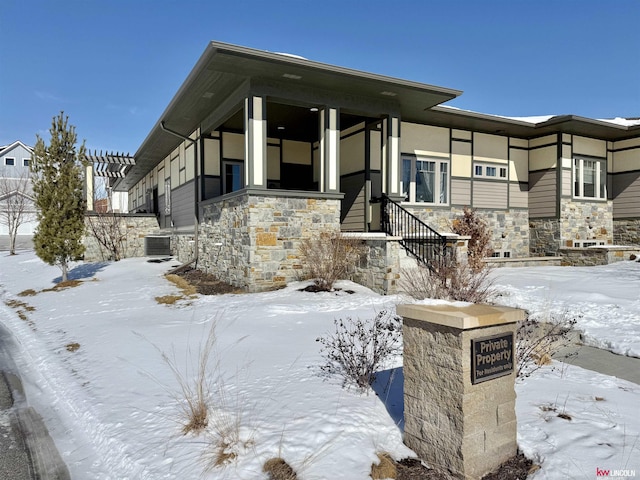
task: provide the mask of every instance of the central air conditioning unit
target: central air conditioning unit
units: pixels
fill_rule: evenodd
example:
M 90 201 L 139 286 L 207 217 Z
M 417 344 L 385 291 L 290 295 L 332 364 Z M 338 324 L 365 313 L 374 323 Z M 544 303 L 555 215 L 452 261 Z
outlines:
M 145 239 L 145 256 L 171 256 L 170 240 L 170 236 L 146 236 Z

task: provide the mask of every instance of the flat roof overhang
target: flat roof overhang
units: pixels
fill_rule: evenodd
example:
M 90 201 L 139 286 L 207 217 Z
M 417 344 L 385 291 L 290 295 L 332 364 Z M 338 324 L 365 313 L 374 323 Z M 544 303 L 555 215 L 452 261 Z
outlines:
M 306 98 L 308 102 L 316 102 L 318 106 L 325 104 L 342 108 L 344 103 L 353 105 L 353 111 L 358 112 L 358 105 L 379 105 L 382 109 L 379 113 L 397 113 L 404 119 L 418 119 L 432 107 L 457 97 L 461 91 L 321 63 L 289 55 L 269 52 L 217 42 L 211 42 L 134 156 L 136 165 L 129 167 L 125 177 L 118 180 L 114 188 L 121 191 L 129 190 L 183 141 L 161 129 L 162 120 L 169 129 L 188 135 L 201 126 L 205 128 L 217 128 L 224 116 L 235 114 L 241 103 L 241 98 L 252 93 L 263 94 L 276 98 L 282 95 L 285 102 L 289 95 Z M 338 101 L 332 101 L 334 94 Z
M 419 120 L 432 125 L 484 133 L 500 135 L 506 135 L 520 138 L 529 139 L 557 133 L 564 133 L 578 135 L 610 141 L 617 141 L 638 136 L 640 132 L 640 125 L 626 126 L 607 121 L 594 119 L 573 115 L 562 115 L 554 116 L 543 122 L 533 123 L 527 121 L 468 111 L 445 106 L 434 106 L 423 114 Z M 406 122 L 411 120 L 402 117 Z

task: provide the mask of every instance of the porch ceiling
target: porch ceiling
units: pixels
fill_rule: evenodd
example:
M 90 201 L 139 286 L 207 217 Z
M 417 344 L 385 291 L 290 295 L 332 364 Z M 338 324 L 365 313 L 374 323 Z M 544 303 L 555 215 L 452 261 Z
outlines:
M 137 183 L 153 167 L 181 143 L 180 139 L 162 130 L 160 126 L 162 120 L 169 129 L 188 135 L 200 126 L 204 119 L 221 106 L 244 85 L 258 84 L 296 89 L 300 92 L 317 92 L 315 99 L 321 98 L 331 102 L 331 93 L 346 99 L 361 99 L 363 104 L 368 102 L 391 106 L 404 118 L 417 118 L 431 107 L 459 96 L 460 91 L 320 63 L 293 56 L 263 51 L 217 42 L 211 42 L 183 84 L 134 156 L 136 164 L 130 167 L 125 178 L 119 179 L 115 186 L 116 190 L 127 190 Z M 236 111 L 229 111 L 227 121 L 231 121 Z

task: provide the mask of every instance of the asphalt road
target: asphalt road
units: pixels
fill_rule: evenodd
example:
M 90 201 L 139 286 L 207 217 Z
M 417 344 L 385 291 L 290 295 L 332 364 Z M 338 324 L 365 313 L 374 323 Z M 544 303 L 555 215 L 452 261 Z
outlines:
M 68 469 L 62 459 L 39 414 L 28 404 L 16 366 L 10 354 L 17 348 L 11 333 L 0 321 L 0 478 L 9 480 L 70 480 Z

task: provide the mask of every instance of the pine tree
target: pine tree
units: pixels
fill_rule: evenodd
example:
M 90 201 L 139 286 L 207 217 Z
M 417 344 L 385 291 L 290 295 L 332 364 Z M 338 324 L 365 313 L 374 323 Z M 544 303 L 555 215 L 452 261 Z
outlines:
M 77 137 L 74 126 L 68 124 L 68 117 L 61 112 L 58 116 L 53 118 L 50 130 L 50 143 L 48 147 L 38 134 L 31 163 L 33 188 L 39 223 L 33 238 L 36 254 L 45 262 L 51 265 L 57 265 L 62 271 L 62 282 L 67 280 L 69 262 L 78 258 L 85 252 L 82 240 L 84 229 L 85 200 L 83 194 L 83 166 L 87 163 L 84 143 L 76 150 Z

